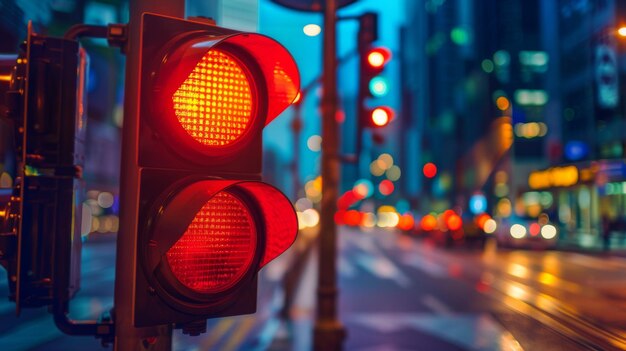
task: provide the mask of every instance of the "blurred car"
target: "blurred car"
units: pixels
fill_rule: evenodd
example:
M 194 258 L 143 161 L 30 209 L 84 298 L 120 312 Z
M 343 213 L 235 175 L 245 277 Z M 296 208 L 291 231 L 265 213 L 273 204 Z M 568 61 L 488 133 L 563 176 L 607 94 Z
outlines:
M 543 214 L 537 218 L 512 216 L 511 217 L 499 219 L 495 234 L 498 244 L 502 246 L 517 248 L 538 249 L 550 249 L 556 247 L 558 236 L 558 230 L 556 225 L 549 222 L 547 216 Z
M 483 249 L 488 236 L 483 229 L 479 225 L 475 219 L 468 216 L 463 218 L 463 223 L 462 228 L 464 235 L 464 242 L 466 246 Z
M 422 218 L 419 226 L 418 234 L 434 243 L 434 244 L 448 248 L 459 247 L 483 248 L 487 239 L 487 235 L 471 216 L 467 215 L 461 216 L 452 211 L 446 211 L 436 217 L 432 215 L 427 215 Z

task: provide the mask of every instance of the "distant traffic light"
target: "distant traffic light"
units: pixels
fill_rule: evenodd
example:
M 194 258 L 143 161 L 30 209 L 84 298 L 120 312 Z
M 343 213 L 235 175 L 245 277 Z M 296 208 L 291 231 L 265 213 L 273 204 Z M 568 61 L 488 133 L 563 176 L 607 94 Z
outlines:
M 394 118 L 394 112 L 390 107 L 378 105 L 370 100 L 386 96 L 390 89 L 388 81 L 381 74 L 391 59 L 391 51 L 385 47 L 372 45 L 378 38 L 378 14 L 369 12 L 359 16 L 358 46 L 359 58 L 359 80 L 357 98 L 357 119 L 356 154 L 360 154 L 362 146 L 364 128 L 368 128 L 372 129 L 384 127 Z M 382 140 L 380 135 L 372 134 L 373 141 L 377 142 Z
M 365 52 L 365 60 L 367 64 L 365 68 L 368 74 L 374 76 L 382 72 L 382 70 L 391 58 L 391 53 L 388 48 L 382 47 L 375 47 L 371 48 Z
M 252 313 L 256 310 L 257 273 L 265 265 L 286 250 L 295 239 L 298 226 L 295 212 L 289 200 L 277 189 L 261 181 L 262 130 L 297 97 L 299 86 L 299 74 L 294 60 L 284 47 L 266 36 L 226 29 L 203 23 L 144 13 L 140 48 L 130 48 L 141 53 L 140 96 L 137 118 L 125 118 L 122 169 L 121 235 L 137 235 L 136 246 L 137 260 L 131 270 L 134 277 L 133 324 L 140 327 L 174 323 L 190 335 L 203 332 L 206 318 Z
M 372 47 L 368 44 L 365 49 L 361 52 L 360 75 L 359 74 L 360 84 L 360 102 L 365 108 L 366 104 L 366 99 L 372 97 L 380 97 L 386 95 L 389 88 L 386 79 L 380 75 L 388 63 L 391 58 L 391 53 L 387 48 L 381 47 Z
M 366 122 L 366 126 L 371 127 L 383 127 L 387 125 L 393 118 L 394 114 L 393 110 L 388 107 L 384 106 L 382 107 L 377 107 L 368 111 L 367 119 Z

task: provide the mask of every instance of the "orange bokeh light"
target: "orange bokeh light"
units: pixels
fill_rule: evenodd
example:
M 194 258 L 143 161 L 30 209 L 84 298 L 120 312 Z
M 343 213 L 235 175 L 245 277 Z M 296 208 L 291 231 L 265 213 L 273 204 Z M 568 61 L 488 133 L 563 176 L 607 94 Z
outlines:
M 437 220 L 434 215 L 428 214 L 424 216 L 423 216 L 420 222 L 420 226 L 422 230 L 426 231 L 430 231 L 435 229 L 437 226 Z
M 496 99 L 496 105 L 499 110 L 503 111 L 507 110 L 510 106 L 510 102 L 506 97 L 502 96 L 501 96 Z
M 461 217 L 454 213 L 446 217 L 444 217 L 447 226 L 449 230 L 455 231 L 461 228 L 462 224 L 462 220 Z
M 399 221 L 396 228 L 407 231 L 413 229 L 415 222 L 413 216 L 410 214 L 405 214 L 401 216 L 400 217 Z

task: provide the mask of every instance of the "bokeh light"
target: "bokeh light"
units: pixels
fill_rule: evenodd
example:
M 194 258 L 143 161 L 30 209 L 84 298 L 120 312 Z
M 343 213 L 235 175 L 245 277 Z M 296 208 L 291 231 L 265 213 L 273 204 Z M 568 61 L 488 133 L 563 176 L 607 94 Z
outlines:
M 555 226 L 549 224 L 544 226 L 541 229 L 541 235 L 546 239 L 551 239 L 555 237 L 557 233 L 557 230 Z
M 303 31 L 305 35 L 312 37 L 319 35 L 321 32 L 321 28 L 319 25 L 315 24 L 308 24 L 303 27 Z
M 484 232 L 488 234 L 491 234 L 495 232 L 497 228 L 497 222 L 493 219 L 487 219 L 484 224 L 483 229 Z
M 386 179 L 386 180 L 381 181 L 378 188 L 380 193 L 385 196 L 387 196 L 394 192 L 394 188 L 395 188 L 393 183 L 389 180 Z
M 526 234 L 526 228 L 520 224 L 513 224 L 510 229 L 510 233 L 512 237 L 516 239 L 520 239 L 524 237 Z
M 501 96 L 496 99 L 496 105 L 499 110 L 503 111 L 507 110 L 510 106 L 510 102 L 509 101 L 506 97 L 502 96 Z
M 401 176 L 401 172 L 400 168 L 396 165 L 392 165 L 385 173 L 386 177 L 391 181 L 395 181 L 399 180 L 400 176 Z
M 423 167 L 423 172 L 424 176 L 428 178 L 432 178 L 436 176 L 437 172 L 437 168 L 435 164 L 430 162 L 428 163 L 426 163 Z
M 317 135 L 313 135 L 307 139 L 307 146 L 311 151 L 318 152 L 321 150 L 321 146 L 322 140 L 321 136 Z
M 97 202 L 99 206 L 105 209 L 112 207 L 114 202 L 114 195 L 108 192 L 101 192 L 97 197 Z

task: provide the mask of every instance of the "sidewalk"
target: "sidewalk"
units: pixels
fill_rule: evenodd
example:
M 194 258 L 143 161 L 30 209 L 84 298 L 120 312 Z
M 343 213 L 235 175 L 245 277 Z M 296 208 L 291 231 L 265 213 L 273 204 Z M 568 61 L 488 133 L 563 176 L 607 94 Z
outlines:
M 598 255 L 615 256 L 626 257 L 626 236 L 619 235 L 613 235 L 612 234 L 608 251 L 604 250 L 602 238 L 583 233 L 575 233 L 577 234 L 559 238 L 557 245 L 556 250 L 576 252 L 584 254 Z

